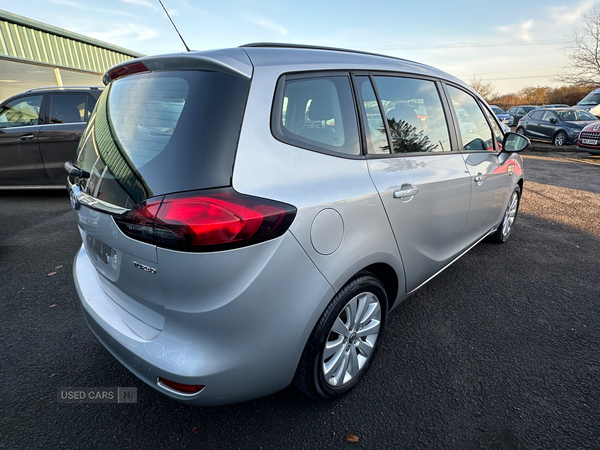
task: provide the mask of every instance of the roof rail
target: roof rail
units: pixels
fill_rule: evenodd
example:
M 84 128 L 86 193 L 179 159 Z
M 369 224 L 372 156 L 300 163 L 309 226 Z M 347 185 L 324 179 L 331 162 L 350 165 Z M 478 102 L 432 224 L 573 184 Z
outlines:
M 83 86 L 53 86 L 41 87 L 29 89 L 23 92 L 33 92 L 47 90 L 58 90 L 79 89 L 100 90 L 104 89 L 104 86 L 85 86 L 81 85 Z
M 403 61 L 409 61 L 405 59 L 392 56 L 370 52 L 348 49 L 332 47 L 300 44 L 282 43 L 263 42 L 261 43 L 251 43 L 242 45 L 239 47 L 262 48 L 293 48 L 300 49 L 323 50 L 334 51 L 359 54 L 382 57 Z M 417 63 L 423 65 L 425 64 Z

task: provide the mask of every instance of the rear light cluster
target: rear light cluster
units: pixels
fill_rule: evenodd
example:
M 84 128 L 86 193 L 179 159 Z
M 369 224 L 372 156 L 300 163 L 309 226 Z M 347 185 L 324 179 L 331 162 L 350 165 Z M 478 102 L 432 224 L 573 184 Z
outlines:
M 297 212 L 293 206 L 271 200 L 249 196 L 238 193 L 231 188 L 216 189 L 169 195 L 148 199 L 142 202 L 123 216 L 114 218 L 117 225 L 129 237 L 163 247 L 186 251 L 204 252 L 230 249 L 253 244 L 281 236 L 290 226 Z

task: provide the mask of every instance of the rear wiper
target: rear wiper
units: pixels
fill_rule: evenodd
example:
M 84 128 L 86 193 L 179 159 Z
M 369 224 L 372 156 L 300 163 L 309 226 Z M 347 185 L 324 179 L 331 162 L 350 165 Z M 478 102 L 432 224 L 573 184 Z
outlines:
M 88 178 L 90 177 L 90 173 L 80 168 L 74 164 L 70 162 L 65 162 L 64 167 L 67 172 L 71 175 L 81 178 Z

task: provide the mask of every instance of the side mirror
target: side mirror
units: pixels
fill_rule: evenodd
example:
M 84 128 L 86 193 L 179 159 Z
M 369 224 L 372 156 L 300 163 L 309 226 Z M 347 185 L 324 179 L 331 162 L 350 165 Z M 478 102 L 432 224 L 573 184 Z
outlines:
M 502 151 L 511 153 L 516 152 L 520 152 L 524 150 L 530 146 L 530 142 L 528 138 L 524 136 L 520 135 L 516 133 L 511 132 L 505 134 L 504 139 L 502 145 Z
M 550 119 L 549 117 L 549 122 L 553 124 L 556 124 L 557 121 L 556 118 L 552 117 Z

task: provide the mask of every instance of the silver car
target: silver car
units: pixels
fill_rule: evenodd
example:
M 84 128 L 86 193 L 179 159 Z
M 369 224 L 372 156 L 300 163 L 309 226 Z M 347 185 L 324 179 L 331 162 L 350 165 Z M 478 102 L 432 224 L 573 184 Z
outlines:
M 510 237 L 523 187 L 522 150 L 530 144 L 525 137 L 503 131 L 489 107 L 466 83 L 429 66 L 389 57 L 342 50 L 258 43 L 232 49 L 146 57 L 114 66 L 103 76 L 106 86 L 82 138 L 75 161 L 67 163 L 71 200 L 84 245 L 75 257 L 74 278 L 86 322 L 99 340 L 123 365 L 153 388 L 178 401 L 196 405 L 216 405 L 238 402 L 274 393 L 294 382 L 308 397 L 338 399 L 357 385 L 366 372 L 383 337 L 388 312 L 486 237 L 500 244 Z

